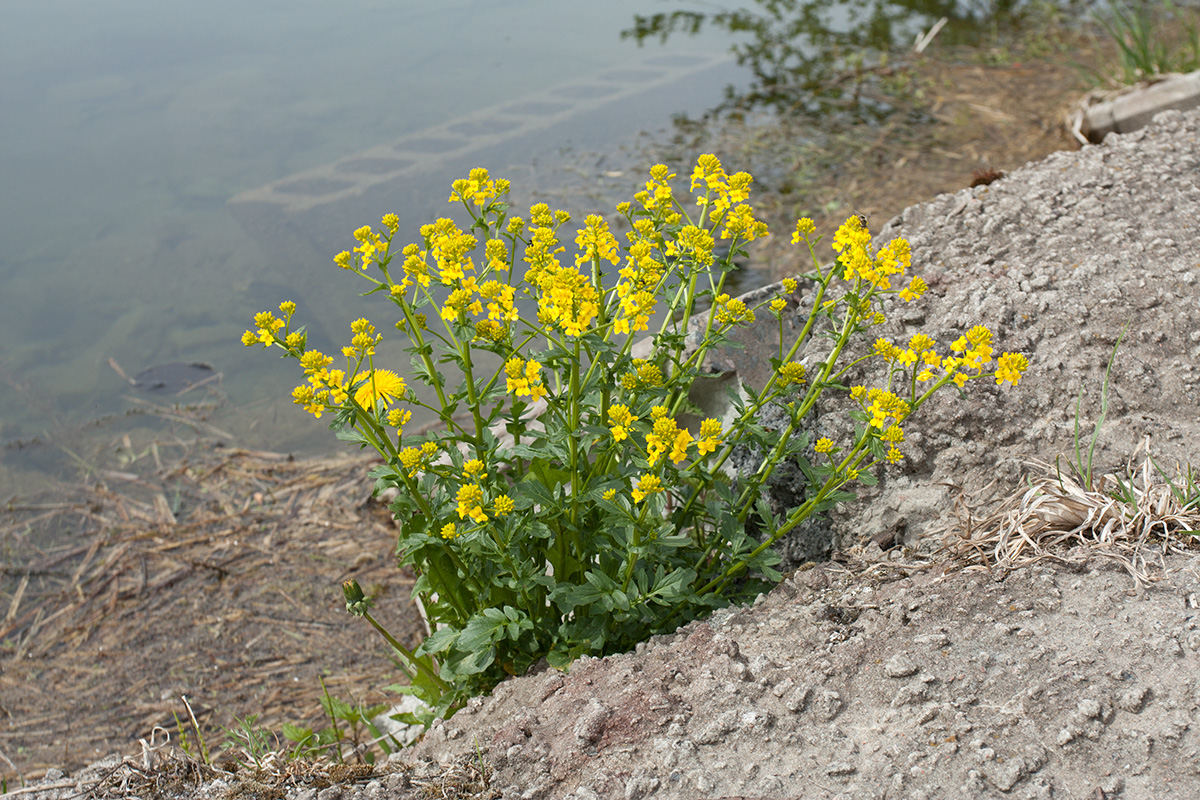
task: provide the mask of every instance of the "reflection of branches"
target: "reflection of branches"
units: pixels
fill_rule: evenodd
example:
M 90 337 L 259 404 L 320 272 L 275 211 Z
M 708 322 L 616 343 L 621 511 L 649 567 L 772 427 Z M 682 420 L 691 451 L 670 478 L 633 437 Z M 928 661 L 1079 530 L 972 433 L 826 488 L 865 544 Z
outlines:
M 886 54 L 940 17 L 949 18 L 947 35 L 978 29 L 985 20 L 1010 16 L 1018 0 L 898 0 L 755 0 L 755 8 L 706 14 L 689 10 L 635 16 L 632 28 L 622 32 L 622 38 L 632 38 L 640 44 L 655 37 L 662 42 L 674 35 L 696 36 L 707 25 L 733 33 L 740 39 L 732 48 L 739 64 L 749 68 L 753 77 L 744 91 L 727 90 L 727 99 L 715 112 L 739 112 L 763 106 L 777 111 L 817 113 L 848 109 L 857 117 L 879 117 L 891 111 L 887 106 L 862 104 L 861 99 L 885 93 L 863 89 L 863 85 L 887 73 Z

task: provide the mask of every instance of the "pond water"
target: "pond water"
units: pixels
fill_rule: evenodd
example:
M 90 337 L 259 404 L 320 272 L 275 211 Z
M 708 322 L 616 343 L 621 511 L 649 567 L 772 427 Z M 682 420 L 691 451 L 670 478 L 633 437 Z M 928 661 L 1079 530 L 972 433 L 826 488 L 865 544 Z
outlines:
M 0 36 L 0 473 L 0 496 L 34 492 L 47 478 L 69 476 L 127 432 L 163 431 L 175 404 L 213 404 L 206 420 L 240 446 L 304 453 L 337 446 L 326 429 L 290 403 L 298 369 L 237 341 L 255 313 L 292 298 L 318 346 L 349 339 L 348 321 L 384 307 L 333 265 L 331 256 L 351 245 L 350 231 L 393 211 L 401 217 L 400 239 L 412 241 L 419 225 L 449 212 L 448 184 L 480 164 L 513 181 L 517 203 L 545 201 L 574 213 L 607 212 L 642 181 L 636 147 L 641 133 L 664 136 L 677 115 L 697 117 L 744 97 L 776 96 L 783 73 L 811 99 L 796 65 L 818 74 L 843 62 L 846 48 L 910 36 L 944 13 L 945 4 L 866 2 L 681 3 L 641 0 L 565 3 L 553 0 L 343 0 L 164 2 L 160 0 L 7 0 Z M 841 53 L 795 46 L 815 24 L 857 34 L 826 39 Z M 161 376 L 205 384 L 179 397 Z M 977 26 L 980 14 L 966 8 L 957 22 Z

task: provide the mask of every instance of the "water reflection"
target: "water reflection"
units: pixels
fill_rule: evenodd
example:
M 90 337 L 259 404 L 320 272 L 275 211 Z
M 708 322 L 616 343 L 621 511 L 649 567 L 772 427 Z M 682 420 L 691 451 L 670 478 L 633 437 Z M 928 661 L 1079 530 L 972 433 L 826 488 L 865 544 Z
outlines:
M 716 28 L 738 36 L 732 48 L 739 64 L 750 71 L 749 85 L 743 89 L 727 88 L 725 100 L 712 113 L 718 115 L 738 115 L 753 110 L 768 110 L 776 113 L 847 115 L 857 121 L 879 120 L 897 110 L 893 95 L 897 87 L 889 80 L 896 75 L 895 53 L 911 49 L 914 40 L 943 17 L 947 21 L 938 35 L 943 43 L 974 44 L 984 32 L 1019 24 L 1027 4 L 1017 0 L 992 0 L 985 2 L 946 2 L 942 0 L 756 0 L 755 6 L 711 12 L 680 10 L 635 16 L 633 26 L 623 31 L 621 36 L 643 44 L 655 39 L 663 43 L 674 37 L 700 35 L 707 28 Z

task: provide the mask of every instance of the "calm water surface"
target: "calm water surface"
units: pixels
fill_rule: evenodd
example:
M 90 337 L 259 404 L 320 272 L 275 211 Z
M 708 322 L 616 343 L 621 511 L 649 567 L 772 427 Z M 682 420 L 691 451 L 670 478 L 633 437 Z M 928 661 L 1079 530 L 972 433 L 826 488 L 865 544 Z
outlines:
M 350 231 L 391 211 L 401 216 L 401 240 L 414 240 L 418 225 L 448 213 L 448 183 L 479 164 L 513 180 L 517 204 L 543 200 L 581 216 L 629 197 L 645 166 L 628 153 L 639 133 L 667 130 L 674 115 L 700 116 L 742 91 L 758 92 L 795 58 L 796 33 L 757 9 L 765 29 L 738 33 L 737 4 L 618 0 L 573 3 L 560 0 L 379 0 L 230 2 L 6 0 L 0 35 L 0 411 L 0 496 L 33 492 L 50 476 L 68 476 L 126 432 L 143 435 L 158 421 L 128 414 L 146 400 L 163 407 L 206 400 L 201 390 L 184 396 L 138 394 L 112 367 L 110 359 L 131 376 L 154 365 L 203 361 L 222 373 L 222 402 L 209 419 L 241 445 L 301 453 L 336 447 L 328 431 L 289 402 L 299 368 L 237 342 L 255 312 L 294 299 L 317 347 L 334 349 L 349 339 L 349 320 L 376 312 L 385 331 L 383 304 L 356 296 L 363 287 L 332 265 L 332 255 L 350 245 Z M 824 19 L 850 20 L 856 8 L 894 9 L 885 34 L 926 24 L 936 8 L 840 2 L 818 3 Z M 770 3 L 798 16 L 805 3 Z M 785 42 L 783 57 L 763 49 Z

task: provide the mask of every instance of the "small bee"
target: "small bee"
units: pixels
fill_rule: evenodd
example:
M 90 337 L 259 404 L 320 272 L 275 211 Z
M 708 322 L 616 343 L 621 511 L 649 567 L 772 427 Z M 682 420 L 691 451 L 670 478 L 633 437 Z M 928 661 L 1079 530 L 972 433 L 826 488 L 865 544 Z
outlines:
M 867 216 L 863 214 L 855 212 L 853 215 L 859 222 L 863 229 L 867 229 L 869 228 Z

